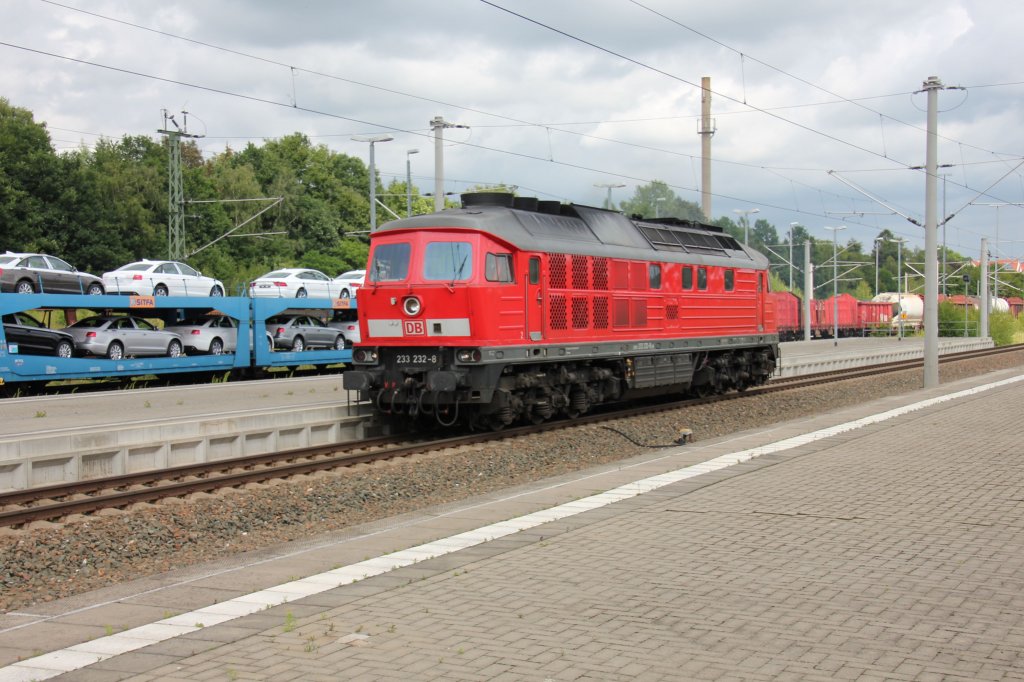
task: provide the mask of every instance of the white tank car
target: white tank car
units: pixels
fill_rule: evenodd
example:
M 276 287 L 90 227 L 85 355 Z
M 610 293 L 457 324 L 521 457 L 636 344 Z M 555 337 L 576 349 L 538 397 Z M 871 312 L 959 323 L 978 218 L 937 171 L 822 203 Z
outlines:
M 899 305 L 899 310 L 895 310 L 893 317 L 893 328 L 898 328 L 902 320 L 903 330 L 911 329 L 915 330 L 920 329 L 922 325 L 924 305 L 921 295 L 909 293 L 884 292 L 876 295 L 872 300 L 876 302 L 884 302 Z

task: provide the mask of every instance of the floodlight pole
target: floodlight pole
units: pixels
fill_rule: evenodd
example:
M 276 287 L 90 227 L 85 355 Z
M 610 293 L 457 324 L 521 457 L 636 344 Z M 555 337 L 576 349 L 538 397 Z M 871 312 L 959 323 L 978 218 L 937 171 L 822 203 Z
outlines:
M 625 184 L 617 183 L 595 183 L 594 187 L 607 189 L 607 193 L 604 208 L 608 210 L 614 210 L 612 204 L 611 198 L 612 194 L 612 189 L 622 188 L 626 186 Z
M 411 155 L 419 153 L 419 149 L 410 149 L 406 151 L 407 157 L 407 217 L 412 217 L 412 201 L 411 178 L 411 161 L 410 159 Z
M 445 195 L 444 186 L 443 129 L 448 128 L 469 128 L 469 126 L 446 122 L 442 116 L 435 116 L 429 123 L 434 134 L 435 154 L 435 181 L 434 206 L 436 213 L 444 210 Z
M 733 209 L 733 212 L 736 213 L 740 216 L 741 222 L 744 228 L 744 244 L 748 244 L 749 220 L 749 215 L 761 212 L 759 208 L 754 208 L 752 209 Z
M 378 142 L 386 142 L 395 139 L 390 135 L 380 135 L 376 136 L 354 136 L 350 139 L 356 141 L 369 143 L 369 173 L 370 221 L 370 232 L 375 231 L 377 222 L 376 213 L 376 186 L 375 153 L 375 144 Z

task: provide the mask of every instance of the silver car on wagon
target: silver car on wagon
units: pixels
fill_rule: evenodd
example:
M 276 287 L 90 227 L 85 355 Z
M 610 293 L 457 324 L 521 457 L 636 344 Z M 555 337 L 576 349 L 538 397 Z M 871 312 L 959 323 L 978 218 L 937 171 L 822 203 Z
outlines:
M 83 319 L 64 329 L 74 338 L 76 348 L 80 353 L 106 357 L 110 359 L 118 360 L 131 356 L 157 356 L 180 357 L 184 355 L 184 341 L 179 334 L 158 328 L 146 319 L 129 315 L 98 315 Z
M 238 321 L 229 316 L 217 314 L 206 314 L 195 317 L 189 318 L 177 323 L 166 325 L 165 330 L 179 334 L 182 338 L 187 352 L 217 355 L 225 353 L 235 353 L 237 345 L 237 339 Z M 274 343 L 270 333 L 266 333 L 267 344 L 270 351 L 274 350 Z

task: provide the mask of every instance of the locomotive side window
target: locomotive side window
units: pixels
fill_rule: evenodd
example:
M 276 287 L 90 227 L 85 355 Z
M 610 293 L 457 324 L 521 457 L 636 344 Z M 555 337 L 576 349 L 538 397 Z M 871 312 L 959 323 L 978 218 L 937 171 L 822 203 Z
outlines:
M 485 277 L 487 281 L 508 283 L 514 281 L 512 273 L 512 258 L 511 254 L 501 254 L 487 253 L 485 260 Z
M 693 290 L 693 271 L 692 267 L 688 266 L 684 266 L 682 269 L 682 288 L 685 290 Z
M 378 244 L 374 250 L 369 269 L 368 278 L 371 282 L 399 281 L 407 279 L 411 250 L 411 246 L 408 242 L 389 244 Z
M 430 281 L 462 281 L 470 279 L 473 270 L 472 255 L 472 248 L 470 242 L 429 242 L 426 247 L 423 266 L 423 279 Z
M 734 270 L 730 269 L 725 270 L 724 278 L 725 290 L 728 291 L 733 291 L 735 283 L 735 275 Z
M 528 272 L 529 282 L 532 286 L 540 283 L 540 258 L 535 256 L 534 257 L 530 257 L 528 265 Z
M 698 267 L 698 277 L 697 286 L 698 290 L 707 290 L 708 284 L 707 267 Z
M 649 264 L 648 270 L 649 280 L 649 288 L 653 290 L 661 288 L 661 266 L 657 264 Z

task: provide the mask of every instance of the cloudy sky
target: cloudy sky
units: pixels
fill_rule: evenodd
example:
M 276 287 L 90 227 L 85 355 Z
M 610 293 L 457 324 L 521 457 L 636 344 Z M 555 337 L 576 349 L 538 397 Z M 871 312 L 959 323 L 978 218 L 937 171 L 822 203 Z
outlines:
M 93 144 L 101 136 L 150 135 L 163 126 L 162 110 L 188 113 L 188 126 L 206 155 L 299 131 L 334 150 L 366 159 L 368 147 L 351 136 L 389 134 L 396 139 L 376 145 L 377 166 L 385 182 L 404 175 L 410 148 L 414 183 L 424 192 L 434 191 L 434 156 L 428 121 L 437 116 L 465 127 L 445 131 L 445 189 L 451 193 L 484 183 L 516 185 L 522 194 L 600 206 L 607 190 L 594 185 L 623 184 L 612 200 L 629 199 L 637 185 L 661 179 L 684 199 L 700 203 L 700 81 L 713 79 L 713 216 L 755 209 L 783 234 L 796 221 L 820 238 L 832 238 L 824 226 L 847 226 L 841 237 L 869 243 L 883 227 L 922 245 L 924 231 L 899 213 L 924 223 L 924 165 L 926 105 L 922 82 L 934 75 L 947 87 L 939 96 L 939 163 L 948 164 L 937 195 L 947 206 L 946 241 L 952 249 L 977 257 L 982 236 L 997 240 L 1002 257 L 1024 256 L 1024 206 L 1024 156 L 1024 5 L 1017 0 L 863 0 L 858 2 L 721 0 L 446 0 L 428 3 L 411 0 L 176 0 L 0 0 L 0 95 L 47 124 L 58 150 Z

